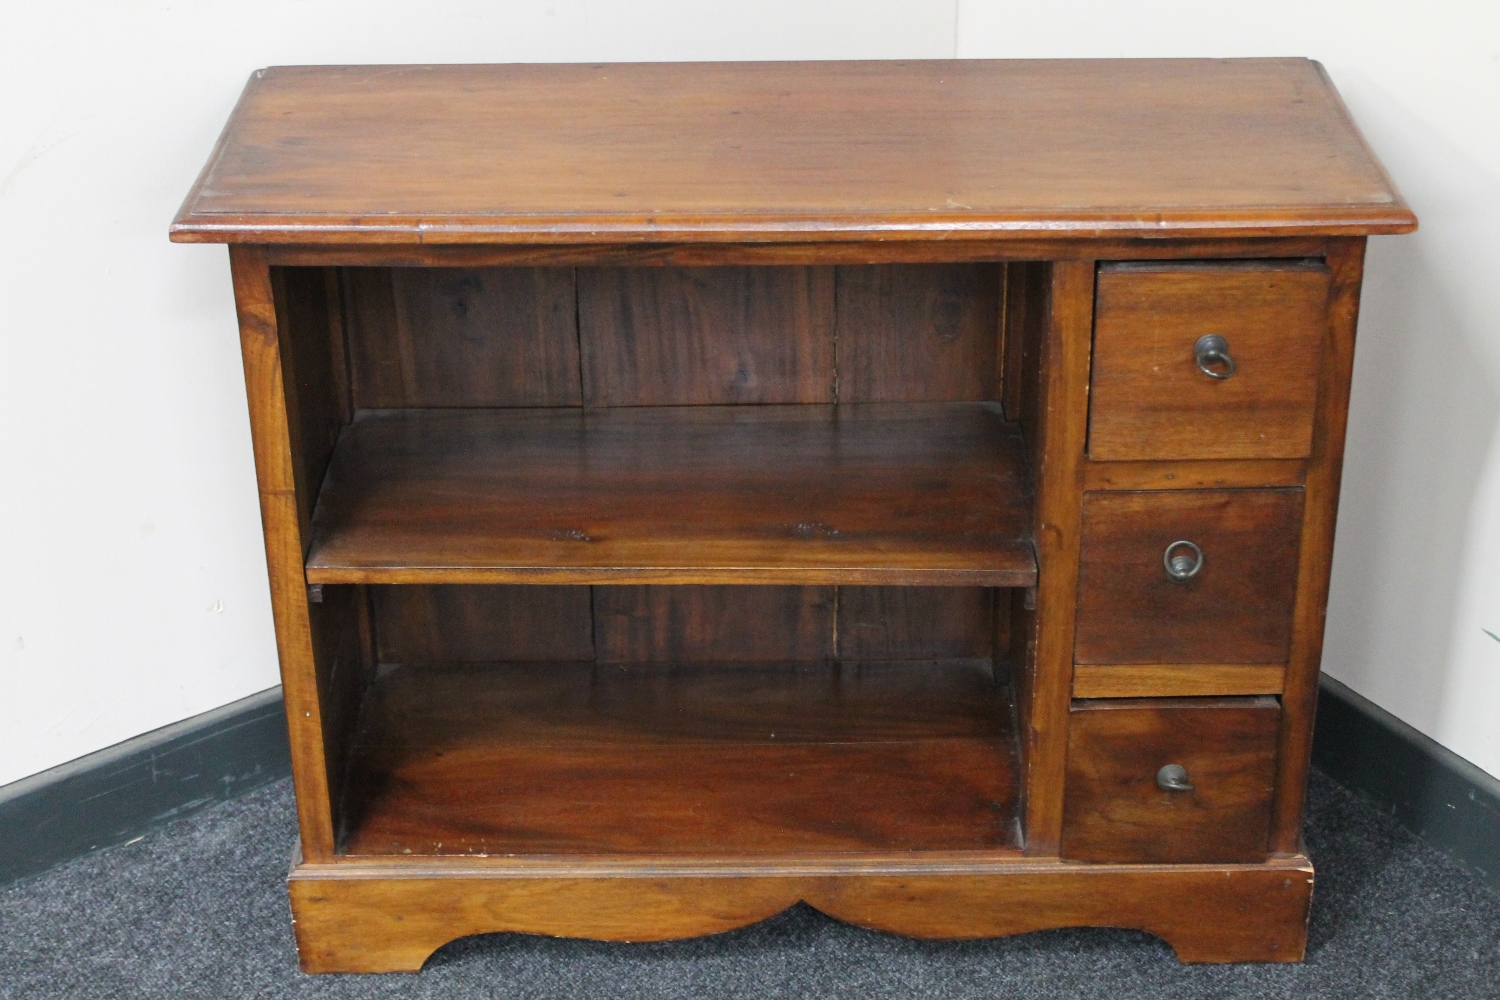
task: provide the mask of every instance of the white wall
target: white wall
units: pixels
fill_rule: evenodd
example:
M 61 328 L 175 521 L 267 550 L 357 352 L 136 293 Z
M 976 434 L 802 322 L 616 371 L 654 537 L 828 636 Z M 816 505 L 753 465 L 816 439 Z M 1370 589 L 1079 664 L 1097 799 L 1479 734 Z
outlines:
M 1500 300 L 1491 274 L 1500 266 L 1500 10 L 1486 3 L 1258 2 L 1014 3 L 598 0 L 589 2 L 231 0 L 175 3 L 72 1 L 0 9 L 0 428 L 0 784 L 276 684 L 275 657 L 225 251 L 167 244 L 165 230 L 252 68 L 287 63 L 896 57 L 1309 55 L 1323 60 L 1423 223 L 1417 236 L 1372 240 L 1326 659 L 1329 672 L 1492 773 L 1500 774 L 1500 644 L 1481 629 L 1500 634 Z

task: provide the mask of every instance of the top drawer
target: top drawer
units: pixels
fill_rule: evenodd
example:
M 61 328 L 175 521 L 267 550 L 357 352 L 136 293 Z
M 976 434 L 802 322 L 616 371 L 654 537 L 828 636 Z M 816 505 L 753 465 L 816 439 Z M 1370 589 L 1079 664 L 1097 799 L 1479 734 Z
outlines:
M 1128 263 L 1103 265 L 1098 272 L 1088 454 L 1095 460 L 1291 459 L 1309 456 L 1330 277 L 1322 261 L 1283 261 Z

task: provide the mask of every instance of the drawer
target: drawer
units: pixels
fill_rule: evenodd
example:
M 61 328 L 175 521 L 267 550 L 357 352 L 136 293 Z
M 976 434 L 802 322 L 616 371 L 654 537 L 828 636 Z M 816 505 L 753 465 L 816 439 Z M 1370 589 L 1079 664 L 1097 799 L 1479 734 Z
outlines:
M 1258 862 L 1267 855 L 1280 707 L 1273 697 L 1075 701 L 1069 716 L 1069 738 L 1061 855 L 1070 860 L 1131 863 Z M 1182 770 L 1178 781 L 1162 771 L 1174 765 Z
M 1097 280 L 1088 455 L 1095 460 L 1289 459 L 1309 456 L 1330 280 L 1326 266 L 1313 261 L 1118 264 L 1102 265 Z M 1194 349 L 1208 337 L 1220 337 L 1234 368 Z
M 1074 659 L 1080 664 L 1284 664 L 1290 641 L 1303 508 L 1303 490 L 1295 489 L 1203 490 L 1087 493 L 1084 499 Z M 1174 579 L 1167 570 L 1166 549 L 1178 542 L 1191 543 L 1201 554 L 1201 563 L 1188 579 Z M 1197 559 L 1191 546 L 1177 545 L 1172 556 Z

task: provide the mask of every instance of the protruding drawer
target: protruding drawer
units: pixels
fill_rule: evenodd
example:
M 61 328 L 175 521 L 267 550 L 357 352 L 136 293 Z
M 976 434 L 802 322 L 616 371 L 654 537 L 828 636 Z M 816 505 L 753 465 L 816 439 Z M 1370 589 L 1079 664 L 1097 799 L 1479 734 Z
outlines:
M 1286 489 L 1156 491 L 1089 493 L 1084 498 L 1074 662 L 1088 664 L 1284 664 L 1289 651 L 1303 508 L 1303 490 Z
M 1075 702 L 1071 711 L 1061 853 L 1064 858 L 1082 861 L 1138 863 L 1259 862 L 1267 855 L 1280 707 L 1274 697 L 1234 698 L 1107 700 Z
M 1293 459 L 1309 456 L 1331 274 L 1321 261 L 1270 261 L 1107 264 L 1098 272 L 1088 454 L 1094 460 Z

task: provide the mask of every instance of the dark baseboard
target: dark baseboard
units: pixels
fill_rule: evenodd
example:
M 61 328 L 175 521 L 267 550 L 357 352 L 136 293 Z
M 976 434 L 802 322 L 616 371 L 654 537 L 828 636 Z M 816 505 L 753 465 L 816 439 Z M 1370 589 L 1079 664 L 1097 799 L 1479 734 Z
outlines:
M 0 886 L 39 873 L 66 860 L 129 841 L 171 821 L 289 775 L 290 761 L 280 688 L 274 688 L 0 788 Z M 1313 756 L 1316 765 L 1340 783 L 1370 799 L 1422 839 L 1448 853 L 1488 885 L 1500 890 L 1500 782 L 1333 679 L 1322 679 Z
M 1321 683 L 1312 762 L 1339 783 L 1368 798 L 1420 838 L 1451 856 L 1493 889 L 1500 890 L 1500 781 L 1326 675 Z
M 8 884 L 96 850 L 129 842 L 157 827 L 290 774 L 289 745 L 279 686 L 0 787 L 0 885 Z

